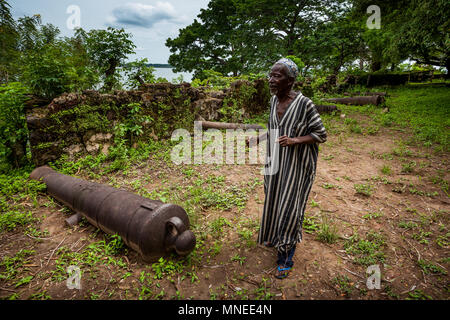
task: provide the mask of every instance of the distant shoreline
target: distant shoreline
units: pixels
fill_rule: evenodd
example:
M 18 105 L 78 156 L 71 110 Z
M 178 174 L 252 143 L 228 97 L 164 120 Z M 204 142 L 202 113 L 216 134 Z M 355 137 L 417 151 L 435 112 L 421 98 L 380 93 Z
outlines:
M 172 68 L 174 67 L 169 64 L 147 64 L 147 66 L 157 68 L 165 68 L 174 69 Z

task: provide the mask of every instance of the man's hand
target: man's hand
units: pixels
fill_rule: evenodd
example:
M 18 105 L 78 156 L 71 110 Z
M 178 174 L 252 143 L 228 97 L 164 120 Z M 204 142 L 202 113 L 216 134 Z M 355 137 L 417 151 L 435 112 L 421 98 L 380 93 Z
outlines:
M 288 146 L 292 146 L 299 143 L 296 138 L 291 138 L 287 136 L 283 136 L 279 138 L 278 141 L 282 147 Z
M 291 138 L 287 136 L 283 136 L 278 139 L 278 141 L 282 147 L 291 146 L 293 146 L 299 144 L 310 144 L 317 143 L 317 141 L 310 135 L 306 135 L 308 136 L 303 136 L 299 137 Z

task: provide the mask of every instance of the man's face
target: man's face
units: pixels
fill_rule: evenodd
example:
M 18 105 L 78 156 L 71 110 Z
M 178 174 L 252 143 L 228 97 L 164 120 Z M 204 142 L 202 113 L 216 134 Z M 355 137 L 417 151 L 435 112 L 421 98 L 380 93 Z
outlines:
M 275 64 L 272 68 L 270 73 L 269 76 L 269 86 L 271 94 L 276 95 L 279 93 L 286 92 L 287 94 L 290 90 L 292 86 L 292 79 L 288 77 L 286 67 L 287 69 L 287 67 L 281 64 Z

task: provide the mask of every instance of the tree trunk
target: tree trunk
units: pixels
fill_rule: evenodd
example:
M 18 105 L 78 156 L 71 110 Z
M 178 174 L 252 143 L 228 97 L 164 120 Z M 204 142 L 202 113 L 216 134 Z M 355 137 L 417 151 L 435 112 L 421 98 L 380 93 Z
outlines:
M 234 123 L 214 122 L 206 121 L 202 121 L 198 124 L 203 128 L 225 129 L 242 129 L 246 130 L 251 129 L 263 129 L 263 127 L 259 125 L 255 124 L 246 124 Z
M 446 70 L 447 68 L 446 80 L 450 79 L 450 58 L 447 58 L 446 61 Z
M 114 59 L 110 59 L 109 62 L 109 66 L 105 73 L 105 82 L 104 87 L 105 91 L 111 91 L 114 85 L 114 81 L 113 77 L 114 75 L 119 62 L 118 61 Z
M 11 150 L 11 153 L 8 158 L 8 162 L 16 168 L 20 168 L 26 164 L 26 145 L 27 141 L 17 141 L 14 143 L 9 145 L 9 149 Z
M 381 62 L 379 61 L 372 61 L 371 66 L 371 71 L 374 72 L 375 72 L 381 69 Z

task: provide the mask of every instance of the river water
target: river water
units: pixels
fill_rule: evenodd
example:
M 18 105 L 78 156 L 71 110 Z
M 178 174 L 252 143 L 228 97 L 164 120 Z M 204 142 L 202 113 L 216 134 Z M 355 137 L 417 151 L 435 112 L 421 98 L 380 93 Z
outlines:
M 172 80 L 177 79 L 181 74 L 183 77 L 183 81 L 186 82 L 191 82 L 192 80 L 193 73 L 182 72 L 178 73 L 173 72 L 173 69 L 167 68 L 155 68 L 155 72 L 154 73 L 156 78 L 160 78 L 159 77 L 167 79 L 170 83 Z

